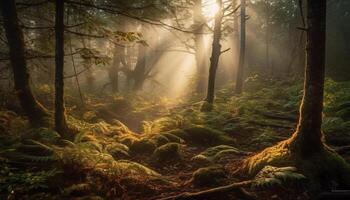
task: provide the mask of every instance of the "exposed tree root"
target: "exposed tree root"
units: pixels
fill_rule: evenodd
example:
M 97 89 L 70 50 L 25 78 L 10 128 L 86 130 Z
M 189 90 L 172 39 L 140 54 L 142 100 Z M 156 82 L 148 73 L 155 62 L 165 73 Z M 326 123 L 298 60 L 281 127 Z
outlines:
M 350 189 L 350 165 L 340 156 L 324 144 L 323 149 L 318 152 L 309 155 L 305 157 L 300 155 L 297 150 L 293 150 L 292 146 L 294 141 L 292 138 L 281 142 L 274 146 L 266 149 L 258 154 L 246 159 L 236 173 L 243 173 L 253 177 L 265 166 L 270 165 L 277 167 L 292 166 L 296 167 L 299 171 L 309 179 L 308 187 L 311 192 L 316 193 L 322 190 L 328 190 L 335 187 L 334 183 L 336 183 L 337 189 Z
M 179 195 L 162 198 L 159 200 L 201 200 L 206 199 L 212 197 L 212 198 L 221 199 L 219 198 L 223 193 L 232 192 L 239 196 L 239 199 L 243 199 L 252 200 L 257 198 L 243 189 L 242 188 L 242 187 L 246 187 L 251 185 L 254 181 L 244 181 L 242 182 L 234 183 L 232 184 L 214 188 L 197 192 L 191 193 L 187 192 L 179 194 Z
M 336 152 L 342 155 L 342 154 L 346 154 L 346 153 L 350 152 L 350 145 L 346 145 L 348 146 L 342 146 L 335 149 Z

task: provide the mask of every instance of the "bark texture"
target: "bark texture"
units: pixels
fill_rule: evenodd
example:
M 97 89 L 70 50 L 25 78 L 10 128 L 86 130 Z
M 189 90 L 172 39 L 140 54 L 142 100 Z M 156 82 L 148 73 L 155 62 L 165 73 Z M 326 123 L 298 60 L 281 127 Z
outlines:
M 304 94 L 301 107 L 300 108 L 300 117 L 298 126 L 294 136 L 296 146 L 296 150 L 300 151 L 303 154 L 311 153 L 319 150 L 323 147 L 321 127 L 322 121 L 323 102 L 324 90 L 325 64 L 325 51 L 326 29 L 326 0 L 307 0 L 307 33 L 306 62 L 305 77 L 304 90 Z
M 245 21 L 246 23 L 246 0 L 241 0 L 241 14 L 240 41 L 240 50 L 239 63 L 238 67 L 236 80 L 235 91 L 236 94 L 240 94 L 242 91 L 243 87 L 244 71 L 245 51 L 246 45 L 245 47 L 246 33 L 246 26 Z
M 38 125 L 42 123 L 47 112 L 45 108 L 38 102 L 34 96 L 29 84 L 30 76 L 28 71 L 25 57 L 25 53 L 23 35 L 22 31 L 19 26 L 15 2 L 14 0 L 2 0 L 0 3 L 1 11 L 3 18 L 3 25 L 5 30 L 9 48 L 10 60 L 13 71 L 14 79 L 14 85 L 21 105 L 24 111 L 32 125 Z
M 220 56 L 221 52 L 221 46 L 220 41 L 222 33 L 221 31 L 223 15 L 222 4 L 222 0 L 217 0 L 217 5 L 218 3 L 219 10 L 215 17 L 214 28 L 214 33 L 212 47 L 212 54 L 210 60 L 209 75 L 207 93 L 206 101 L 210 104 L 212 104 L 214 100 L 215 84 L 216 73 L 218 66 Z
M 55 61 L 56 65 L 55 74 L 55 130 L 64 137 L 68 129 L 67 127 L 65 111 L 64 102 L 64 0 L 56 0 L 56 7 L 55 28 L 56 50 Z

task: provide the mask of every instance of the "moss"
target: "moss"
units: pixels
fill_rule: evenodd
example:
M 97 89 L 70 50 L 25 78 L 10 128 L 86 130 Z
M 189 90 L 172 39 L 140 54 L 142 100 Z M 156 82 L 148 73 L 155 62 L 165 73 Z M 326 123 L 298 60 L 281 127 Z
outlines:
M 234 143 L 234 140 L 228 136 L 223 132 L 209 128 L 204 126 L 198 126 L 193 126 L 184 130 L 183 132 L 181 131 L 175 132 L 174 134 L 181 138 L 186 139 L 184 140 L 198 145 L 205 146 L 211 146 L 223 144 L 230 144 Z
M 225 145 L 220 145 L 218 146 L 212 147 L 202 152 L 196 156 L 192 158 L 192 160 L 200 164 L 212 164 L 217 162 L 224 158 L 225 156 L 235 154 L 242 154 L 243 152 L 236 148 L 231 146 Z
M 174 162 L 178 162 L 182 159 L 181 150 L 181 145 L 177 143 L 168 143 L 157 148 L 154 152 L 151 157 L 151 163 L 155 165 L 163 165 L 167 163 Z
M 134 135 L 130 134 L 126 134 L 128 135 L 125 135 L 121 137 L 118 138 L 118 141 L 123 144 L 129 147 L 130 147 L 135 143 L 139 141 L 140 139 Z
M 283 141 L 276 145 L 271 147 L 267 148 L 258 154 L 255 155 L 245 160 L 241 168 L 246 173 L 251 176 L 253 176 L 266 166 L 269 165 L 277 167 L 289 166 L 293 166 L 292 157 L 289 150 L 287 146 L 287 141 Z
M 39 141 L 45 142 L 49 142 L 50 143 L 58 141 L 60 139 L 60 135 L 55 131 L 53 129 L 47 128 L 41 128 L 37 129 L 34 129 L 32 133 L 32 136 L 30 133 L 29 138 L 34 138 Z
M 322 151 L 318 154 L 313 155 L 313 156 L 306 159 L 299 158 L 296 160 L 298 168 L 308 177 L 309 181 L 309 188 L 312 193 L 317 193 L 321 190 L 328 190 L 336 188 L 337 189 L 350 189 L 350 165 L 340 156 L 336 153 L 327 149 Z
M 107 145 L 106 148 L 105 148 L 108 153 L 112 155 L 114 159 L 123 159 L 128 158 L 130 157 L 129 153 L 129 149 L 126 145 L 119 143 L 114 143 Z
M 213 110 L 213 104 L 207 103 L 209 102 L 204 101 L 201 106 L 200 109 L 200 111 L 205 112 L 209 112 Z
M 277 145 L 266 149 L 260 153 L 245 160 L 240 170 L 251 176 L 253 176 L 259 172 L 263 168 L 268 165 L 276 167 L 294 166 L 303 174 L 307 177 L 309 181 L 308 188 L 312 195 L 321 192 L 319 191 L 329 190 L 337 186 L 337 189 L 350 189 L 350 166 L 344 159 L 337 154 L 326 147 L 320 151 L 304 157 L 290 150 L 290 139 L 282 142 Z
M 173 134 L 170 133 L 172 132 L 163 132 L 165 133 L 161 133 L 159 134 L 165 137 L 171 142 L 180 143 L 184 143 L 184 140 L 177 136 Z
M 151 140 L 154 141 L 157 146 L 157 147 L 165 144 L 169 143 L 169 142 L 168 138 L 162 135 L 158 135 L 158 134 L 153 136 L 152 135 Z
M 134 154 L 149 154 L 153 153 L 157 146 L 155 142 L 151 140 L 147 139 L 143 139 L 139 141 L 135 141 L 135 142 L 131 144 L 130 149 L 130 151 Z
M 226 174 L 223 168 L 218 166 L 210 166 L 212 167 L 201 168 L 197 170 L 193 173 L 192 178 L 191 180 L 194 186 L 200 187 L 213 186 L 217 186 L 221 185 L 223 181 L 226 177 Z
M 115 162 L 113 167 L 118 170 L 118 169 L 122 171 L 122 173 L 130 175 L 140 175 L 157 176 L 161 176 L 160 174 L 149 168 L 141 164 L 134 162 L 126 160 L 120 160 Z

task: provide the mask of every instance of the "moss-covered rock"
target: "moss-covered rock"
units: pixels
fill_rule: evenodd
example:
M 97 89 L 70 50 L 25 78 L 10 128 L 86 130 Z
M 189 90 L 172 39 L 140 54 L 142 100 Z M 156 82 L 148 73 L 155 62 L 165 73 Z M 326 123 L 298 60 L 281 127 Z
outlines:
M 195 171 L 192 176 L 191 182 L 192 182 L 194 186 L 199 187 L 213 186 L 217 186 L 221 185 L 223 181 L 226 177 L 226 174 L 223 168 L 219 166 L 210 166 L 212 167 L 201 168 Z
M 125 159 L 130 157 L 129 153 L 129 149 L 126 145 L 119 143 L 113 143 L 108 145 L 107 144 L 106 148 L 105 148 L 108 153 L 113 156 L 113 158 L 117 160 L 118 159 Z
M 171 133 L 183 139 L 188 142 L 203 146 L 213 146 L 223 144 L 233 144 L 234 140 L 228 136 L 223 132 L 206 127 L 197 125 L 198 126 L 193 126 L 185 129 L 183 130 L 176 130 Z
M 129 147 L 132 154 L 150 154 L 154 152 L 154 151 L 157 147 L 156 143 L 154 141 L 147 139 L 141 139 L 143 140 L 136 141 L 129 146 L 131 147 Z
M 223 159 L 228 156 L 236 154 L 245 154 L 247 153 L 243 152 L 236 148 L 228 145 L 218 145 L 220 146 L 211 147 L 197 155 L 192 158 L 192 160 L 199 164 L 213 164 Z
M 162 133 L 159 134 L 165 137 L 171 142 L 180 143 L 184 143 L 185 141 L 179 137 L 171 133 L 171 131 Z
M 154 165 L 162 165 L 168 163 L 181 161 L 182 157 L 181 150 L 181 145 L 177 143 L 168 143 L 157 148 L 154 152 L 151 157 L 151 163 Z
M 117 137 L 117 141 L 118 141 L 123 144 L 129 147 L 130 148 L 132 144 L 136 143 L 136 142 L 140 141 L 139 137 L 135 136 L 137 135 L 130 134 L 125 135 L 120 137 Z
M 165 144 L 169 143 L 169 142 L 168 138 L 162 135 L 157 134 L 157 135 L 152 136 L 151 139 L 153 141 L 156 143 L 157 147 L 160 146 L 164 145 Z

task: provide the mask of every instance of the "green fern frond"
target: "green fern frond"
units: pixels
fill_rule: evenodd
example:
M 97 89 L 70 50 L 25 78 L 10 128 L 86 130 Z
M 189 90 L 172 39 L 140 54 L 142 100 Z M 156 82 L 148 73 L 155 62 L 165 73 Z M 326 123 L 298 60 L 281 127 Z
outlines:
M 35 144 L 45 149 L 46 150 L 51 151 L 49 152 L 54 152 L 54 148 L 49 146 L 50 145 L 47 145 L 35 140 L 30 140 L 32 139 L 28 140 Z
M 37 156 L 22 154 L 23 155 L 19 155 L 18 159 L 19 159 L 23 161 L 31 162 L 36 163 L 46 163 L 51 162 L 56 160 L 57 159 L 53 156 Z
M 283 186 L 287 184 L 295 183 L 299 183 L 304 181 L 307 179 L 304 175 L 297 172 L 297 168 L 293 167 L 281 167 L 281 168 L 270 166 L 265 166 L 255 177 L 254 182 L 252 185 L 253 188 L 265 188 L 270 187 Z
M 63 139 L 62 142 L 66 145 L 71 147 L 75 147 L 77 145 L 73 142 L 68 140 Z
M 70 194 L 78 192 L 78 193 L 87 192 L 90 190 L 90 185 L 86 183 L 82 183 L 78 184 L 75 184 L 68 187 L 64 189 L 62 193 L 65 195 L 70 195 Z

